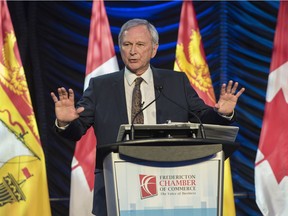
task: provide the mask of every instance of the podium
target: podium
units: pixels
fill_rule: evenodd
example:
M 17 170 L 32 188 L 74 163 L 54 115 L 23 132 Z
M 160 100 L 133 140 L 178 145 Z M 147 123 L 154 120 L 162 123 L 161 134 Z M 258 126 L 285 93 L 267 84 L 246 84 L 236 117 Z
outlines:
M 129 140 L 131 125 L 121 125 L 118 136 L 118 142 L 99 147 L 99 151 L 106 155 L 103 164 L 107 209 L 109 216 L 129 216 L 133 215 L 138 216 L 180 216 L 189 216 L 193 215 L 202 216 L 218 216 L 222 215 L 223 193 L 223 172 L 224 160 L 230 156 L 240 145 L 234 142 L 238 131 L 238 127 L 226 126 L 204 125 L 204 128 L 209 132 L 205 138 L 199 137 L 198 129 L 199 125 L 191 123 L 184 124 L 150 125 L 135 125 L 135 140 Z M 219 138 L 214 138 L 215 134 L 219 134 Z M 227 136 L 225 140 L 222 139 Z

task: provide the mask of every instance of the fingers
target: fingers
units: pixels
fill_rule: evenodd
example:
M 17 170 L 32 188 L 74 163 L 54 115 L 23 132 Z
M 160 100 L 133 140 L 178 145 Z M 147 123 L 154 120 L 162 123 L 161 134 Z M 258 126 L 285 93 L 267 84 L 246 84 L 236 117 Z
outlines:
M 237 93 L 235 96 L 238 98 L 240 97 L 245 90 L 245 88 L 241 88 Z
M 68 94 L 65 88 L 63 87 L 59 88 L 58 89 L 59 100 L 63 100 L 68 98 Z
M 226 92 L 226 84 L 224 84 L 226 83 L 222 84 L 221 88 L 220 95 L 224 95 Z
M 79 114 L 84 111 L 84 107 L 81 107 L 77 108 L 76 112 Z
M 69 91 L 69 99 L 73 101 L 74 101 L 74 91 L 71 89 L 67 90 Z
M 227 94 L 231 94 L 231 92 L 233 88 L 232 89 L 233 83 L 233 82 L 231 79 L 228 83 L 228 85 L 224 83 L 223 85 L 222 83 L 221 92 L 222 96 L 223 95 L 227 93 Z
M 226 90 L 226 91 L 228 94 L 231 93 L 233 84 L 233 82 L 231 79 L 228 83 Z
M 245 88 L 241 88 L 236 94 L 237 89 L 239 85 L 238 81 L 237 83 L 236 81 L 233 85 L 233 81 L 231 79 L 228 83 L 228 85 L 224 84 L 223 84 L 221 88 L 221 92 L 222 96 L 224 94 L 230 94 L 234 95 L 238 97 L 245 91 Z
M 75 101 L 74 100 L 74 93 L 72 89 L 69 89 L 67 93 L 66 89 L 63 87 L 61 87 L 57 89 L 58 94 L 59 98 L 59 100 L 57 97 L 54 92 L 52 92 L 50 93 L 52 98 L 54 102 L 55 103 L 62 100 L 66 100 L 67 99 Z
M 54 102 L 55 103 L 59 102 L 58 101 L 58 99 L 54 93 L 54 92 L 49 93 L 51 94 L 52 99 Z
M 235 94 L 238 87 L 238 82 L 235 82 L 235 83 L 232 88 L 230 92 L 232 92 L 230 93 L 234 95 Z M 233 81 L 228 82 L 231 83 L 229 82 L 233 83 Z

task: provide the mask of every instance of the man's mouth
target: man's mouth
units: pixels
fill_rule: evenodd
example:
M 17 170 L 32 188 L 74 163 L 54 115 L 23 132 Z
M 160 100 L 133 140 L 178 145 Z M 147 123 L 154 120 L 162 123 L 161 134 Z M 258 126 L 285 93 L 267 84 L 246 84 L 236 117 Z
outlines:
M 131 63 L 135 63 L 139 60 L 135 59 L 129 59 L 129 62 Z

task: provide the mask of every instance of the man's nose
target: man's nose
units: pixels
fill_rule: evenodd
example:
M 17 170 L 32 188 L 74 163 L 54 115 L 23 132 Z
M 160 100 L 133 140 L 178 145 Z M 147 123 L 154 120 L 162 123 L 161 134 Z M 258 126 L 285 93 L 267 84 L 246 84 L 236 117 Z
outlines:
M 133 55 L 136 53 L 136 45 L 132 45 L 130 49 L 130 54 Z

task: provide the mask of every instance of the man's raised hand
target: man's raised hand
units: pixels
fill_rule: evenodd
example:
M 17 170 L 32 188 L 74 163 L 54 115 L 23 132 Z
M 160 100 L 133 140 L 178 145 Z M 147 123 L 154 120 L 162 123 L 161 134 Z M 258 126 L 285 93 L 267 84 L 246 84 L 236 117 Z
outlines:
M 215 104 L 215 108 L 220 114 L 227 115 L 231 115 L 233 112 L 236 106 L 238 99 L 242 94 L 245 90 L 245 88 L 241 88 L 237 93 L 238 84 L 239 86 L 238 82 L 235 82 L 234 85 L 232 80 L 231 79 L 228 83 L 228 85 L 224 84 L 222 85 L 220 94 L 219 101 Z
M 57 119 L 58 125 L 58 126 L 62 127 L 65 126 L 71 122 L 79 117 L 79 115 L 84 109 L 85 108 L 81 107 L 77 109 L 75 107 L 74 97 L 74 93 L 72 89 L 68 89 L 68 93 L 64 87 L 61 87 L 57 89 L 59 98 L 56 96 L 54 92 L 51 92 L 51 96 L 55 104 L 55 114 Z

